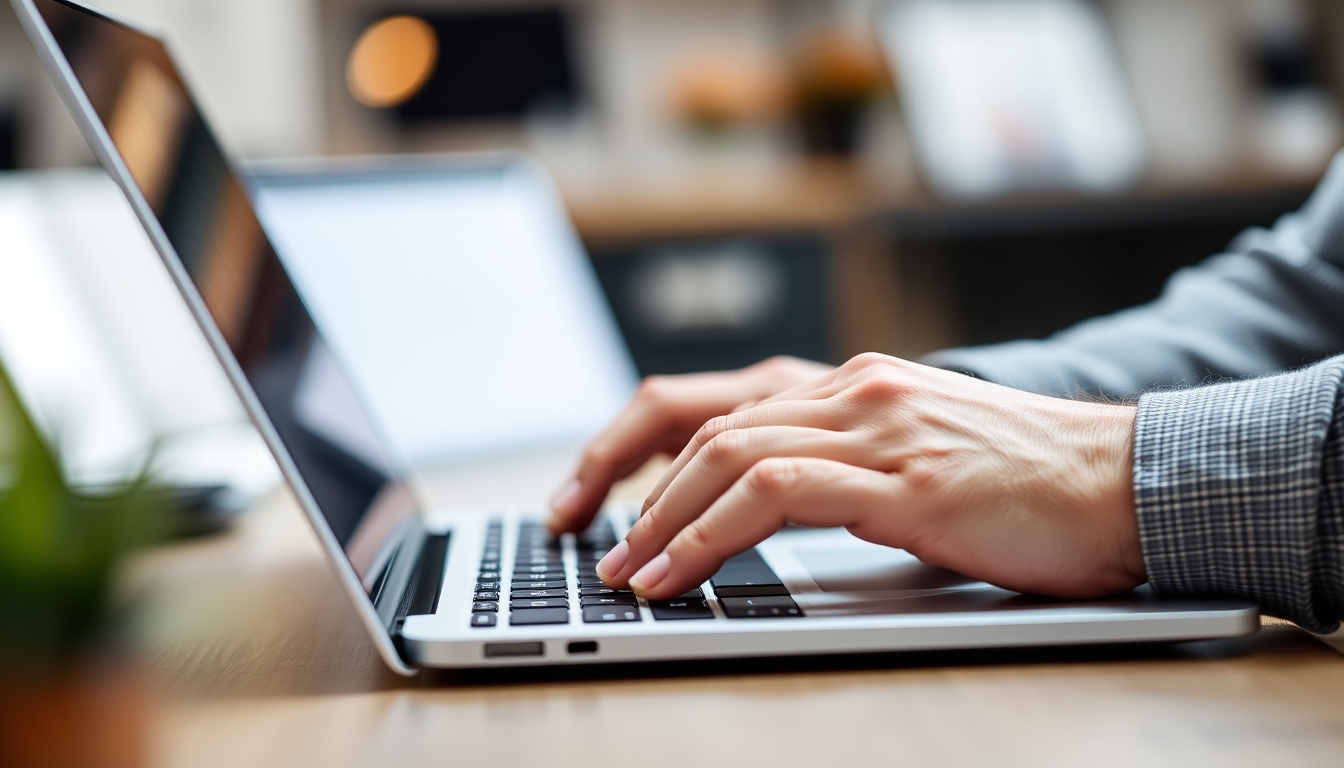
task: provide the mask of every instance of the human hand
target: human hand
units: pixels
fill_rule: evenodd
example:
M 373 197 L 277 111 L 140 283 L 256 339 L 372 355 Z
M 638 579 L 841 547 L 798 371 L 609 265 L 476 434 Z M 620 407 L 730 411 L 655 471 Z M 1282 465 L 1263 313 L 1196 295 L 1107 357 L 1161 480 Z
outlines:
M 861 539 L 908 550 L 923 561 L 1016 591 L 1073 598 L 1095 597 L 1129 589 L 1146 581 L 1136 522 L 1132 485 L 1134 407 L 1072 401 L 1036 395 L 882 355 L 865 353 L 822 378 L 775 395 L 750 408 L 710 419 L 693 437 L 648 498 L 639 521 L 596 568 L 606 582 L 652 599 L 668 599 L 702 583 L 729 557 L 760 542 L 787 523 L 818 527 L 844 527 Z
M 776 357 L 736 371 L 670 376 L 649 376 L 641 384 L 633 400 L 586 449 L 574 478 L 557 491 L 551 502 L 553 514 L 547 525 L 556 533 L 586 529 L 614 483 L 630 474 L 659 452 L 678 454 L 706 421 L 831 372 L 834 367 L 790 357 Z

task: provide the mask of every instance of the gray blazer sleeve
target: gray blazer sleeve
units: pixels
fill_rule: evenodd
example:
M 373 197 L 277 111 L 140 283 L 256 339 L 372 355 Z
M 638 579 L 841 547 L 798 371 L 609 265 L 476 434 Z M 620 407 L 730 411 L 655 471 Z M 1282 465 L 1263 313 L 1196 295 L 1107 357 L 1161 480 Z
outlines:
M 1143 392 L 1160 386 L 1192 386 L 1228 378 L 1240 378 L 1296 368 L 1344 351 L 1344 156 L 1341 152 L 1303 210 L 1282 218 L 1272 230 L 1252 229 L 1238 237 L 1227 252 L 1173 275 L 1160 298 L 1151 304 L 1079 324 L 1048 339 L 946 351 L 924 358 L 931 365 L 969 372 L 986 379 L 1025 390 L 1068 397 L 1086 395 L 1133 399 Z
M 966 371 L 1017 388 L 1062 396 L 1095 395 L 1139 399 L 1135 439 L 1134 484 L 1139 531 L 1150 583 L 1161 594 L 1229 594 L 1258 602 L 1264 610 L 1320 632 L 1334 631 L 1344 615 L 1344 355 L 1344 327 L 1344 154 L 1340 155 L 1304 209 L 1280 220 L 1272 230 L 1250 230 L 1238 238 L 1227 253 L 1176 274 L 1153 304 L 1083 323 L 1048 339 L 937 353 L 925 362 Z M 1244 380 L 1197 388 L 1182 388 L 1227 378 Z
M 1296 372 L 1194 389 L 1151 393 L 1140 398 L 1135 437 L 1134 483 L 1139 532 L 1150 583 L 1158 593 L 1231 595 L 1256 601 L 1266 613 L 1286 618 L 1316 632 L 1332 632 L 1344 617 L 1344 386 L 1344 355 Z

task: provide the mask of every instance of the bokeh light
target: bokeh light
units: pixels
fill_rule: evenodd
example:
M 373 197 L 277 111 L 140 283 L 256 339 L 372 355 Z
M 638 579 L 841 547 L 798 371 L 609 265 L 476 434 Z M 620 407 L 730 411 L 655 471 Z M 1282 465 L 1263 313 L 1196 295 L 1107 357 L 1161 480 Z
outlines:
M 422 88 L 433 71 L 438 58 L 438 40 L 433 28 L 424 20 L 411 16 L 393 16 L 378 21 L 365 30 L 352 49 L 347 66 L 347 81 L 351 93 L 359 102 L 372 107 L 388 107 L 403 103 Z

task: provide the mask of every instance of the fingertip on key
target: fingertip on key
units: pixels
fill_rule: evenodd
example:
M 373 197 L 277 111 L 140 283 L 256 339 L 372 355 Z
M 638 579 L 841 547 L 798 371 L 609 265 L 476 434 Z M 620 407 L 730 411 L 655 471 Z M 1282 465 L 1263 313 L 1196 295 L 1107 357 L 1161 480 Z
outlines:
M 557 534 L 568 531 L 582 491 L 582 485 L 578 479 L 570 479 L 554 492 L 548 502 L 552 513 L 545 523 L 552 533 Z
M 554 512 L 561 515 L 571 513 L 576 505 L 583 487 L 577 478 L 572 478 L 559 487 L 552 495 L 549 501 L 549 505 Z
M 595 569 L 598 576 L 606 582 L 610 583 L 611 579 L 624 567 L 629 555 L 629 546 L 626 540 L 622 539 L 596 564 Z
M 642 595 L 657 587 L 669 574 L 671 565 L 670 556 L 667 552 L 662 552 L 642 567 L 629 581 L 631 588 L 638 594 Z

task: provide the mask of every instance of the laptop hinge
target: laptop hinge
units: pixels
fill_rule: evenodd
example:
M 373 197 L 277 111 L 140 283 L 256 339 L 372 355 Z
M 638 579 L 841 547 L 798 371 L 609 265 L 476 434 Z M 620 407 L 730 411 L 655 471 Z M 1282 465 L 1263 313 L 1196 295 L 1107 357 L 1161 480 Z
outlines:
M 423 535 L 413 569 L 399 600 L 392 621 L 389 625 L 389 631 L 404 658 L 405 652 L 401 644 L 401 628 L 407 616 L 434 614 L 440 598 L 445 568 L 450 534 Z

